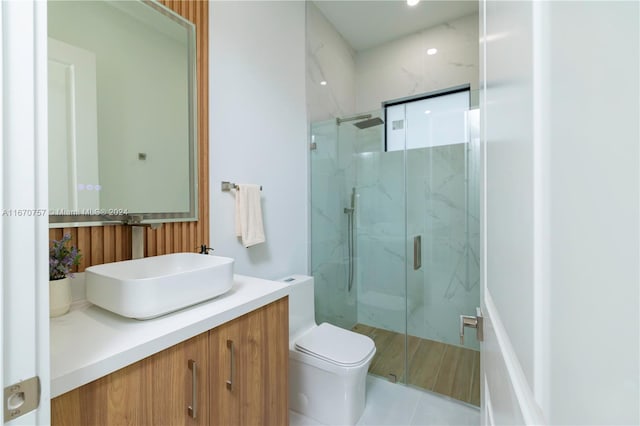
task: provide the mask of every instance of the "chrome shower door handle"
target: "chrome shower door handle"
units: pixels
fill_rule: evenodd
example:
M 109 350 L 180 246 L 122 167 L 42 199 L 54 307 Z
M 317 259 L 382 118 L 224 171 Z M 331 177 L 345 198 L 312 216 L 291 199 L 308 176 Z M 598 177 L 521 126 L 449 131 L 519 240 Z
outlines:
M 414 237 L 413 248 L 413 270 L 417 270 L 421 268 L 421 237 L 422 236 L 418 235 Z
M 460 344 L 464 346 L 464 331 L 465 327 L 476 328 L 477 341 L 483 341 L 483 319 L 482 312 L 478 306 L 476 309 L 476 316 L 460 315 Z

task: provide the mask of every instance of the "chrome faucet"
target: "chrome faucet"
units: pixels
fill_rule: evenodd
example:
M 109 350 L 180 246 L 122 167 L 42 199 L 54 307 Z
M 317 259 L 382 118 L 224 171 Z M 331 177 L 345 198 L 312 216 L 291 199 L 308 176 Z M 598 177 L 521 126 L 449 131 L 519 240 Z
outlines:
M 162 224 L 161 223 L 145 224 L 141 223 L 144 218 L 142 215 L 126 215 L 126 216 L 123 222 L 124 225 L 131 226 L 132 230 L 132 259 L 139 259 L 144 257 L 144 227 L 149 227 L 154 230 L 159 228 Z

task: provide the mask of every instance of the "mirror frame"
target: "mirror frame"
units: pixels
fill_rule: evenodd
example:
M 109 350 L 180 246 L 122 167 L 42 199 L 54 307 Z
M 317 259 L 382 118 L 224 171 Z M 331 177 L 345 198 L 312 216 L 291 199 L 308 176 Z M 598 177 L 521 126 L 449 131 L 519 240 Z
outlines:
M 120 209 L 96 209 L 95 214 L 71 214 L 55 215 L 51 214 L 52 209 L 48 210 L 49 228 L 62 228 L 130 224 L 182 222 L 198 222 L 198 146 L 198 130 L 197 68 L 196 29 L 195 24 L 155 0 L 140 0 L 139 2 L 148 6 L 184 27 L 187 31 L 187 44 L 189 60 L 188 67 L 188 89 L 191 99 L 188 106 L 189 138 L 189 210 L 184 212 L 162 212 L 158 213 L 142 212 L 124 212 Z

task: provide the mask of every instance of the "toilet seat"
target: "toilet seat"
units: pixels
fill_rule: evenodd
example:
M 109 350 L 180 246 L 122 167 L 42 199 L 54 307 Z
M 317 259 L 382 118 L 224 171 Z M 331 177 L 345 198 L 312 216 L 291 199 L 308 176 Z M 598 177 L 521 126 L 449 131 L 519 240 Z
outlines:
M 295 344 L 295 348 L 299 351 L 315 357 L 341 366 L 350 367 L 358 365 L 367 360 L 375 350 L 375 344 L 369 337 L 337 327 L 327 323 L 322 323 L 298 339 Z

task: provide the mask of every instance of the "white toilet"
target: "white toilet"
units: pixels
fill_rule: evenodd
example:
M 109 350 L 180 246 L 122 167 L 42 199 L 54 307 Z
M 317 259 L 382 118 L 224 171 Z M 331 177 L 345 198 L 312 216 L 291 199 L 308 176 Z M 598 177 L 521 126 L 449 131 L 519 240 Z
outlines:
M 315 321 L 314 294 L 314 277 L 299 275 L 293 275 L 281 280 L 290 284 L 289 301 L 289 357 L 290 409 L 328 425 L 355 425 L 364 410 L 367 372 L 376 350 L 373 340 L 368 337 L 325 323 L 318 326 Z

